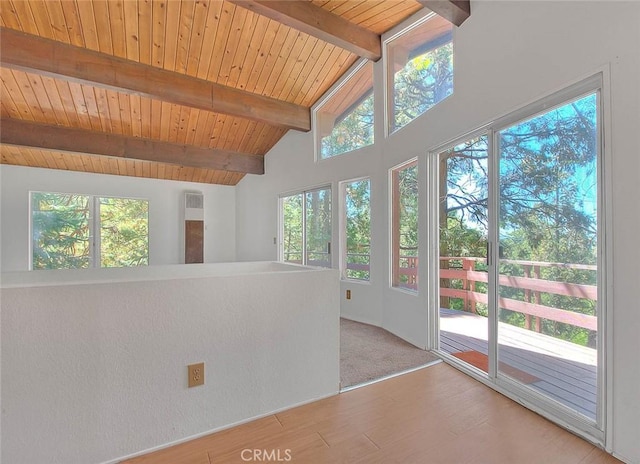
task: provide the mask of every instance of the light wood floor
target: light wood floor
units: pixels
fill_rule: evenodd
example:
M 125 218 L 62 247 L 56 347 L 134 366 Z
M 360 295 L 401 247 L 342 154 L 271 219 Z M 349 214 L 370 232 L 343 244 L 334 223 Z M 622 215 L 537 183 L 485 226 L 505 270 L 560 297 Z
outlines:
M 256 421 L 144 456 L 129 460 L 126 464 L 199 464 L 261 462 L 289 462 L 297 464 L 334 463 L 363 464 L 401 463 L 456 464 L 462 463 L 513 464 L 611 464 L 620 462 L 592 445 L 553 424 L 444 363 L 430 367 L 267 417 Z M 250 460 L 254 449 L 267 451 L 270 461 L 260 454 L 262 461 Z

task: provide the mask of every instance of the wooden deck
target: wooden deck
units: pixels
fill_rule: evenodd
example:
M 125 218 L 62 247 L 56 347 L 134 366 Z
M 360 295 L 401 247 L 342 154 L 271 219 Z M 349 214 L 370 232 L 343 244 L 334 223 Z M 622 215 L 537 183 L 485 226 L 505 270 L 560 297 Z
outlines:
M 597 350 L 577 345 L 529 330 L 527 330 L 504 323 L 499 323 L 499 360 L 506 367 L 510 366 L 540 379 L 527 385 L 594 420 L 596 417 L 597 375 Z M 487 318 L 466 312 L 447 309 L 440 309 L 440 349 L 451 354 L 469 351 L 476 351 L 486 355 L 488 351 L 488 336 Z

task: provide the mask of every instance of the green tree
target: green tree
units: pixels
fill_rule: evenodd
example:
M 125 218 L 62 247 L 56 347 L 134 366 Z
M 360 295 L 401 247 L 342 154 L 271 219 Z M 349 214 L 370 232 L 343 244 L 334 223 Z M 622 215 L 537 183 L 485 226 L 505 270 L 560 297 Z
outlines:
M 488 150 L 486 135 L 467 141 L 439 155 L 439 201 L 440 257 L 486 257 L 486 247 L 488 235 L 488 174 L 487 170 Z M 466 310 L 463 299 L 445 297 L 441 297 L 440 303 L 441 307 L 462 310 Z M 463 289 L 464 282 L 460 279 L 441 279 L 440 286 L 444 288 Z M 462 268 L 464 262 L 459 259 L 440 260 L 440 268 Z M 486 293 L 487 285 L 478 281 L 475 285 L 475 292 Z M 475 307 L 478 314 L 488 315 L 487 306 L 479 303 Z M 478 260 L 475 264 L 475 270 L 486 270 L 486 264 Z
M 392 132 L 404 126 L 445 98 L 453 93 L 453 43 L 449 42 L 439 47 L 417 55 L 408 61 L 403 68 L 396 72 L 394 76 Z
M 303 194 L 299 194 L 287 197 L 282 200 L 283 228 L 283 259 L 287 262 L 291 262 L 299 264 L 303 264 L 303 221 L 302 217 L 303 213 Z
M 57 269 L 86 268 L 90 266 L 90 209 L 89 196 L 34 192 L 31 197 L 32 205 L 32 247 L 33 269 Z
M 143 200 L 116 198 L 100 198 L 100 238 L 101 250 L 100 256 L 102 267 L 123 267 L 148 265 L 148 202 Z
M 597 262 L 596 168 L 597 138 L 596 96 L 592 94 L 515 125 L 499 132 L 500 247 L 505 259 L 593 265 Z M 441 156 L 440 182 L 441 256 L 448 256 L 457 249 L 472 249 L 478 237 L 468 237 L 468 229 L 476 229 L 486 240 L 488 187 L 486 139 L 479 138 L 460 145 Z M 596 271 L 558 266 L 543 267 L 541 279 L 596 285 Z M 543 324 L 543 333 L 588 345 L 595 345 L 595 332 L 547 320 Z M 542 293 L 540 304 L 595 315 L 596 304 L 592 300 Z M 502 309 L 500 313 L 501 320 L 524 327 L 524 315 Z M 524 275 L 523 265 L 507 264 L 503 261 L 499 272 L 516 276 Z M 523 300 L 525 291 L 501 286 L 501 296 Z M 456 236 L 458 242 L 467 243 L 467 247 L 454 246 L 451 237 Z
M 326 158 L 351 151 L 374 143 L 374 102 L 373 89 L 371 89 L 363 96 L 366 97 L 353 108 L 348 109 L 342 117 L 338 119 L 330 135 L 321 139 L 321 157 Z
M 283 198 L 282 203 L 283 225 L 283 259 L 288 262 L 314 264 L 312 265 L 330 266 L 329 244 L 331 240 L 331 189 L 319 189 Z
M 500 238 L 506 258 L 561 263 L 592 265 L 597 264 L 597 218 L 596 209 L 597 187 L 596 171 L 597 155 L 597 108 L 596 95 L 592 94 L 503 130 L 499 135 L 501 185 Z M 596 285 L 597 272 L 589 269 L 579 269 L 569 266 L 548 266 L 541 269 L 541 279 Z M 596 332 L 544 319 L 543 332 L 553 336 L 586 345 L 595 346 Z M 596 303 L 588 299 L 541 293 L 541 304 L 595 316 Z M 523 315 L 501 310 L 503 319 L 512 323 L 522 324 Z M 522 292 L 504 287 L 500 292 L 522 300 Z M 509 264 L 500 271 L 514 275 L 522 275 L 523 271 Z
M 394 181 L 393 201 L 394 219 L 393 225 L 394 243 L 393 255 L 394 267 L 393 285 L 402 287 L 416 289 L 417 277 L 401 271 L 403 269 L 417 267 L 418 247 L 418 176 L 417 162 L 393 171 Z
M 370 263 L 370 183 L 369 178 L 347 184 L 345 194 L 346 206 L 346 233 L 347 263 L 368 267 Z M 370 276 L 370 270 L 351 269 L 347 269 L 346 273 L 347 277 L 356 279 L 369 280 Z
M 331 189 L 320 189 L 306 192 L 306 218 L 305 222 L 306 228 L 306 249 L 308 262 L 311 264 L 330 267 L 331 217 Z
M 96 197 L 81 195 L 36 192 L 32 194 L 33 269 L 53 269 L 86 268 L 94 266 L 114 267 L 148 265 L 148 202 L 144 200 Z M 93 218 L 94 201 L 99 203 L 98 218 Z M 93 245 L 100 242 L 100 248 L 94 254 Z
M 398 171 L 399 181 L 400 225 L 400 251 L 402 256 L 413 257 L 418 257 L 418 172 L 417 165 L 413 165 Z

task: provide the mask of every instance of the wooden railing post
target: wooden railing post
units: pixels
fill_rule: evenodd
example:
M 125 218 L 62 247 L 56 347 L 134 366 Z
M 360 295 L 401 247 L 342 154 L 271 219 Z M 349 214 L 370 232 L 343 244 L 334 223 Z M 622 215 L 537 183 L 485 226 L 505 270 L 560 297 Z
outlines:
M 543 305 L 542 294 L 559 295 L 586 300 L 597 301 L 597 287 L 593 285 L 544 279 L 541 275 L 542 268 L 558 267 L 593 271 L 597 270 L 596 266 L 591 265 L 564 263 L 553 263 L 517 260 L 510 260 L 509 263 L 524 267 L 522 275 L 499 274 L 499 285 L 521 290 L 520 295 L 513 298 L 501 297 L 499 303 L 501 307 L 524 315 L 524 319 L 528 329 L 541 333 L 543 329 L 543 321 L 555 324 L 561 323 L 583 328 L 593 331 L 597 330 L 597 316 L 574 311 L 571 307 L 566 308 Z M 469 257 L 451 257 L 441 256 L 441 281 L 447 281 L 447 286 L 440 286 L 440 296 L 463 300 L 463 311 L 477 313 L 476 302 L 488 305 L 488 295 L 484 292 L 478 292 L 476 283 L 481 281 L 485 285 L 488 281 L 488 273 L 475 271 L 476 263 L 481 258 Z M 463 281 L 463 287 L 450 288 L 451 279 Z M 440 308 L 451 308 L 442 304 Z M 456 266 L 451 266 L 452 261 L 456 262 Z M 461 266 L 457 265 L 460 260 Z
M 541 319 L 540 317 L 536 317 L 535 320 L 535 331 L 539 333 L 540 333 L 542 328 Z M 533 269 L 534 273 L 534 277 L 537 279 L 540 279 L 540 266 L 538 265 L 534 265 Z M 540 293 L 539 291 L 535 291 L 533 292 L 534 296 L 534 303 L 536 304 L 540 304 L 541 302 Z
M 447 201 L 448 197 L 448 173 L 449 169 L 448 156 L 439 156 L 439 166 L 438 173 L 439 177 L 438 186 L 438 217 L 440 234 L 449 229 L 448 220 L 449 218 Z M 440 240 L 439 247 L 439 269 L 448 269 L 450 266 L 448 240 Z M 441 308 L 451 308 L 451 301 L 449 297 L 441 295 L 439 303 Z M 450 279 L 440 279 L 439 286 L 442 288 L 450 288 Z M 448 257 L 445 259 L 442 257 Z
M 450 302 L 450 298 L 447 296 L 440 296 L 440 307 L 450 309 L 451 307 Z M 449 269 L 450 265 L 450 261 L 447 259 L 440 259 L 439 264 L 440 269 Z M 441 278 L 439 283 L 441 288 L 450 288 L 450 280 L 446 278 Z
M 465 294 L 464 303 L 464 308 L 470 312 L 476 314 L 476 307 L 475 300 L 467 296 L 470 294 Z M 468 259 L 463 259 L 462 263 L 462 267 L 465 272 L 465 276 L 467 276 L 469 271 L 474 269 L 475 261 Z M 475 291 L 475 281 L 467 278 L 463 279 L 463 289 L 470 291 Z
M 414 257 L 408 257 L 407 260 L 407 267 L 412 269 L 417 267 L 416 265 L 418 260 Z M 417 281 L 417 275 L 415 274 L 410 274 L 408 277 L 408 282 L 409 286 L 413 288 L 416 285 Z
M 531 320 L 532 316 L 528 314 L 525 314 L 525 329 L 530 330 L 531 328 Z M 524 276 L 528 278 L 531 277 L 531 266 L 529 265 L 523 265 L 524 271 Z M 530 302 L 532 302 L 531 296 L 531 292 L 529 289 L 525 289 L 525 301 Z

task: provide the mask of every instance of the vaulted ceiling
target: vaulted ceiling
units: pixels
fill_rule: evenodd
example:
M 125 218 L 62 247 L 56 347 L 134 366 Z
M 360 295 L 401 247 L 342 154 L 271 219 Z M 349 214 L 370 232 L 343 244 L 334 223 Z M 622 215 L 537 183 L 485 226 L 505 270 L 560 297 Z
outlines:
M 313 0 L 309 1 L 233 0 L 1 0 L 0 5 L 1 163 L 78 171 L 230 185 L 235 185 L 247 174 L 264 173 L 264 155 L 289 130 L 310 131 L 310 108 L 360 56 L 375 60 L 381 56 L 380 35 L 426 5 L 458 25 L 469 15 L 469 1 L 421 0 Z

